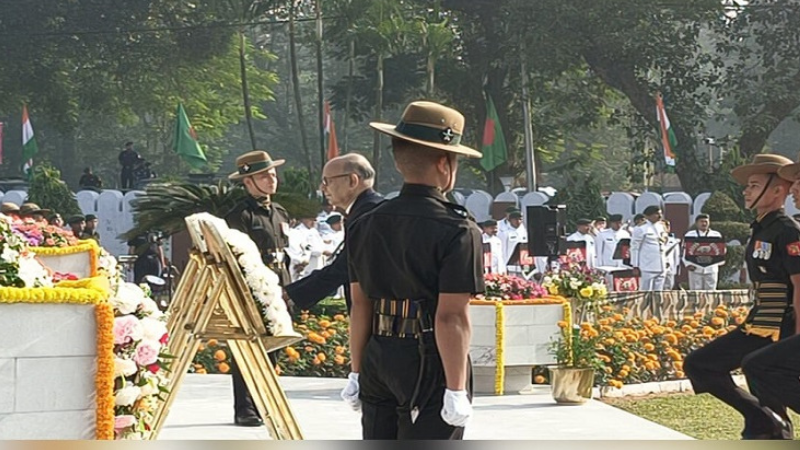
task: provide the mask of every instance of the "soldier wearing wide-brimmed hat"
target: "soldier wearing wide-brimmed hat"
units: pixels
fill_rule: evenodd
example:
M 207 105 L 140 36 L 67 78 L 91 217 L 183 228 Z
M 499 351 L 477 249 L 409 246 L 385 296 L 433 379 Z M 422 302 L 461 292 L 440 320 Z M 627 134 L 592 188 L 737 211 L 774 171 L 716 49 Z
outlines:
M 270 199 L 277 189 L 278 183 L 276 168 L 284 164 L 285 160 L 272 158 L 267 152 L 259 150 L 246 153 L 236 158 L 236 171 L 229 175 L 229 179 L 242 182 L 249 195 L 224 218 L 230 227 L 246 233 L 254 242 L 260 250 L 263 262 L 278 275 L 282 287 L 290 282 L 285 251 L 288 244 L 289 215 L 285 208 Z M 231 366 L 234 390 L 235 424 L 242 426 L 259 426 L 263 424 L 240 372 L 235 362 Z M 275 363 L 276 357 L 274 352 L 269 355 Z
M 46 214 L 50 213 L 50 209 L 44 209 L 40 208 L 38 204 L 30 202 L 25 202 L 20 206 L 19 211 L 19 216 L 24 219 L 27 218 L 33 219 L 35 221 L 44 221 Z
M 405 181 L 399 196 L 381 204 L 352 224 L 348 231 L 348 250 L 353 302 L 350 341 L 352 371 L 341 397 L 352 406 L 362 411 L 363 438 L 368 439 L 460 439 L 471 412 L 470 375 L 467 351 L 470 339 L 468 308 L 470 296 L 483 291 L 481 231 L 461 206 L 449 202 L 445 196 L 455 185 L 459 156 L 480 157 L 481 153 L 462 144 L 465 118 L 454 109 L 436 103 L 421 101 L 408 104 L 398 124 L 370 123 L 371 127 L 391 137 L 395 165 Z
M 752 234 L 744 252 L 749 275 L 754 285 L 754 304 L 743 324 L 738 328 L 716 339 L 688 355 L 685 360 L 684 369 L 694 388 L 695 393 L 708 392 L 739 411 L 745 417 L 745 426 L 741 436 L 745 439 L 793 439 L 792 427 L 786 412 L 786 405 L 800 409 L 800 390 L 797 385 L 799 373 L 774 381 L 764 377 L 765 369 L 784 366 L 790 361 L 798 362 L 798 350 L 789 355 L 781 355 L 773 350 L 783 345 L 784 339 L 798 332 L 795 320 L 795 310 L 800 304 L 800 226 L 782 210 L 791 184 L 779 175 L 779 171 L 793 162 L 787 158 L 773 154 L 757 154 L 751 162 L 733 169 L 731 175 L 744 189 L 745 207 L 756 211 L 757 217 L 751 226 Z M 742 368 L 747 377 L 750 393 L 737 387 L 731 377 L 731 371 Z

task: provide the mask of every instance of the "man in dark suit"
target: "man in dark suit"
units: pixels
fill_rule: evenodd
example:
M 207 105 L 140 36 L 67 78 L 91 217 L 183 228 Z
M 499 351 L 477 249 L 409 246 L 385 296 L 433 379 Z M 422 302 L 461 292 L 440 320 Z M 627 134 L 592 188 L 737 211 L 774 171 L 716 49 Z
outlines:
M 351 304 L 348 277 L 347 252 L 343 250 L 347 242 L 347 231 L 350 225 L 355 219 L 374 208 L 378 204 L 383 201 L 383 197 L 372 189 L 374 182 L 375 172 L 369 161 L 360 154 L 350 153 L 330 160 L 323 169 L 321 189 L 330 203 L 346 213 L 345 230 L 345 238 L 340 248 L 335 251 L 333 262 L 321 269 L 312 272 L 309 276 L 288 285 L 284 289 L 284 297 L 294 303 L 296 310 L 308 309 L 323 299 L 331 295 L 341 286 L 345 285 L 345 294 L 348 310 Z

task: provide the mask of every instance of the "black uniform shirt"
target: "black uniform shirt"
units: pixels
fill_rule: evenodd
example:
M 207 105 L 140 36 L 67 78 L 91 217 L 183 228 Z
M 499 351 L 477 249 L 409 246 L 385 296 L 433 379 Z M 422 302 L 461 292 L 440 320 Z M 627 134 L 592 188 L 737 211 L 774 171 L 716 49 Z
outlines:
M 277 273 L 282 287 L 291 282 L 286 267 L 285 255 L 283 260 L 277 261 L 275 255 L 277 251 L 282 255 L 287 244 L 287 238 L 283 232 L 281 224 L 290 222 L 288 213 L 280 204 L 272 203 L 269 209 L 265 208 L 250 196 L 225 217 L 228 226 L 243 232 L 249 236 L 260 250 L 264 264 Z M 281 263 L 280 267 L 275 265 Z
M 481 232 L 462 207 L 447 201 L 440 191 L 430 186 L 406 184 L 396 198 L 383 203 L 351 224 L 348 230 L 348 245 L 349 273 L 351 282 L 358 282 L 369 299 L 426 299 L 436 303 L 440 293 L 482 293 L 484 289 Z
M 749 277 L 754 282 L 765 282 L 769 281 L 787 284 L 789 289 L 789 302 L 791 302 L 793 287 L 790 279 L 791 275 L 800 274 L 800 226 L 791 218 L 785 215 L 782 209 L 769 213 L 759 220 L 754 221 L 751 225 L 752 229 L 752 234 L 745 251 L 745 256 Z

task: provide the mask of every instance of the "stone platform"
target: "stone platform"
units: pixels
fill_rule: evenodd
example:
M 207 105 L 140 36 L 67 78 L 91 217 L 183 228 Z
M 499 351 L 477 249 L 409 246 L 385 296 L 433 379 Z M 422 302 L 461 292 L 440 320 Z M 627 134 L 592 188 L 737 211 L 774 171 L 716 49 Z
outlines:
M 477 396 L 474 402 L 474 416 L 467 428 L 465 438 L 475 440 L 686 440 L 691 438 L 675 431 L 594 400 L 580 406 L 557 406 L 550 396 L 548 386 L 536 386 L 529 395 Z M 265 428 L 241 428 L 233 425 L 232 386 L 228 375 L 197 375 L 191 374 L 186 377 L 159 439 L 223 440 L 234 439 L 270 439 Z M 306 439 L 344 440 L 360 439 L 360 416 L 351 410 L 338 397 L 346 379 L 281 377 L 281 381 Z

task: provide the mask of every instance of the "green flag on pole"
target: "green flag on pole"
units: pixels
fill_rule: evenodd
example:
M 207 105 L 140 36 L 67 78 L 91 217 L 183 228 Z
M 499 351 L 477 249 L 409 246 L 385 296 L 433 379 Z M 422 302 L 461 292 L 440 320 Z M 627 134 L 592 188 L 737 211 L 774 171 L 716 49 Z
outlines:
M 194 169 L 201 169 L 207 166 L 207 159 L 198 143 L 195 131 L 190 124 L 182 103 L 179 103 L 176 115 L 176 128 L 173 145 L 173 150 L 178 154 Z
M 487 112 L 483 135 L 481 150 L 483 154 L 480 163 L 483 168 L 487 171 L 493 170 L 507 160 L 507 147 L 503 132 L 494 104 L 488 93 L 486 107 Z

